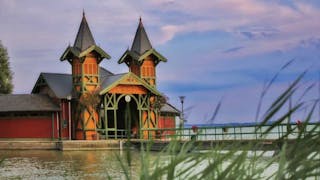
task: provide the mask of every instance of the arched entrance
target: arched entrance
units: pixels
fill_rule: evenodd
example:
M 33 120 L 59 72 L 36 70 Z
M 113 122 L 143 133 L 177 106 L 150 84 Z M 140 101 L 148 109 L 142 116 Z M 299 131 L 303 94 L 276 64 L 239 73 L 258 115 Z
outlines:
M 127 138 L 130 133 L 131 138 L 135 138 L 139 137 L 139 131 L 140 127 L 139 123 L 140 117 L 136 98 L 134 96 L 130 95 L 123 95 L 119 97 L 117 102 L 118 106 L 116 113 L 117 121 L 116 119 L 117 129 L 117 137 L 123 138 Z
M 132 138 L 139 138 L 140 132 L 139 131 L 141 127 L 141 105 L 138 104 L 141 100 L 141 95 L 111 94 L 106 94 L 104 97 L 104 102 L 101 107 L 99 125 L 98 123 L 100 134 L 107 139 L 127 138 L 130 132 Z M 126 101 L 126 97 L 128 97 L 131 99 Z
M 142 138 L 146 139 L 150 138 L 155 137 L 155 132 L 154 130 L 157 126 L 157 116 L 156 109 L 152 109 L 150 103 L 150 94 L 116 94 L 108 93 L 104 95 L 103 103 L 101 106 L 100 117 L 98 126 L 100 127 L 98 129 L 102 138 L 109 139 L 127 138 L 130 133 L 132 138 Z M 129 96 L 131 101 L 126 101 L 125 98 Z

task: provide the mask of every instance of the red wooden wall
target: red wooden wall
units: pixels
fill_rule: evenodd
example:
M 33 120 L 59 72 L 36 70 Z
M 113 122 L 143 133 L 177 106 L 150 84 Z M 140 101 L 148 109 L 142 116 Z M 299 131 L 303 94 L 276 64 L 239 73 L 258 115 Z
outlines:
M 165 115 L 161 115 L 163 116 L 160 116 L 158 123 L 158 128 L 175 128 L 175 116 Z M 161 133 L 162 138 L 166 138 L 167 135 L 173 135 L 176 133 L 173 131 L 162 131 L 162 135 Z
M 0 138 L 58 138 L 58 134 L 56 113 L 54 113 L 54 123 L 52 123 L 52 116 L 37 116 L 31 117 L 33 116 L 27 117 L 1 117 L 0 120 Z
M 64 139 L 69 139 L 69 105 L 67 101 L 61 100 L 60 107 L 61 113 L 59 119 L 60 117 L 60 120 L 61 124 L 59 128 L 61 128 L 61 138 Z

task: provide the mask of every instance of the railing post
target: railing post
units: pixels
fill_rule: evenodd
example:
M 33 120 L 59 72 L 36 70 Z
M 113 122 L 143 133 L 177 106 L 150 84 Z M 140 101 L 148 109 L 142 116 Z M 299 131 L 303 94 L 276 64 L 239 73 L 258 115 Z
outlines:
M 214 127 L 214 138 L 216 141 L 216 127 Z
M 207 140 L 207 128 L 204 129 L 205 133 L 205 140 Z
M 225 139 L 225 135 L 223 129 L 221 129 L 222 131 L 222 139 L 224 140 Z
M 256 128 L 257 128 L 255 125 L 255 139 L 257 140 L 258 139 L 257 136 L 258 132 Z M 261 126 L 261 128 L 262 128 L 262 127 Z

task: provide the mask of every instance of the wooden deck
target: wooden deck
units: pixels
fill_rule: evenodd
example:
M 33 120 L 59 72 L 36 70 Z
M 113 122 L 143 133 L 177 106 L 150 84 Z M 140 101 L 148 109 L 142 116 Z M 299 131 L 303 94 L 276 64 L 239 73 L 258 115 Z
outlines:
M 57 150 L 65 151 L 76 150 L 121 150 L 123 147 L 124 149 L 124 140 L 92 140 L 88 141 L 84 140 L 73 140 L 71 141 L 61 141 L 57 142 Z
M 61 141 L 13 141 L 15 140 L 7 141 L 0 141 L 0 150 L 53 150 L 68 151 L 72 150 L 76 151 L 87 150 L 122 150 L 126 148 L 141 150 L 141 149 L 153 151 L 159 151 L 166 150 L 170 143 L 174 143 L 174 147 L 175 151 L 179 151 L 186 145 L 192 145 L 192 150 L 207 150 L 211 149 L 226 150 L 234 150 L 235 146 L 239 150 L 252 150 L 275 151 L 280 150 L 284 143 L 284 140 L 276 140 L 272 139 L 268 140 L 223 140 L 191 141 L 179 141 L 157 140 L 142 140 L 134 139 L 129 142 L 126 140 L 99 140 L 87 141 L 83 140 Z M 289 139 L 285 140 L 289 146 L 295 144 L 295 139 Z
M 285 141 L 269 139 L 271 140 L 219 140 L 211 141 L 213 140 L 201 141 L 176 141 L 175 144 L 175 149 L 179 151 L 183 146 L 192 143 L 193 149 L 198 150 L 207 150 L 214 149 L 225 150 L 229 150 L 233 149 L 233 151 L 235 147 L 239 150 L 262 150 L 266 151 L 270 150 L 271 151 L 280 149 L 284 143 L 284 142 Z M 149 148 L 149 150 L 154 151 L 160 151 L 164 150 L 169 146 L 170 142 L 171 141 L 158 141 L 134 140 L 130 142 L 136 149 L 141 149 L 142 145 L 144 150 L 145 149 Z M 294 140 L 287 140 L 288 145 L 290 145 L 294 144 Z
M 38 141 L 40 140 L 1 140 L 0 143 L 0 150 L 56 150 L 57 148 L 56 144 L 57 144 L 58 141 L 42 140 Z

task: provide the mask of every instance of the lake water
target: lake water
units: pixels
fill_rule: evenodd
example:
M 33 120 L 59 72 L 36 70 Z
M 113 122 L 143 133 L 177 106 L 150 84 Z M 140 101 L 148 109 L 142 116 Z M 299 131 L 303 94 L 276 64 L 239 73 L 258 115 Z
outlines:
M 126 152 L 114 151 L 47 151 L 35 150 L 15 150 L 13 151 L 0 151 L 0 157 L 5 159 L 0 164 L 0 179 L 106 179 L 110 177 L 113 179 L 126 179 L 118 159 L 119 157 L 124 159 Z M 140 157 L 141 153 L 138 151 L 131 151 L 132 155 L 132 173 L 133 179 L 139 179 L 138 175 L 140 170 Z M 156 152 L 151 152 L 150 157 L 151 161 L 157 157 L 160 154 Z M 274 165 L 273 168 L 266 170 L 267 174 L 277 169 L 277 165 Z M 266 158 L 271 157 L 273 152 L 266 153 Z M 201 167 L 195 167 L 192 171 L 197 171 L 201 170 Z M 168 156 L 164 156 L 163 159 L 169 158 Z
M 0 159 L 4 159 L 0 163 L 0 180 L 5 179 L 53 179 L 51 180 L 60 179 L 92 179 L 96 180 L 103 179 L 125 179 L 125 176 L 120 164 L 119 159 L 120 157 L 124 161 L 126 152 L 114 151 L 56 151 L 34 150 L 22 150 L 6 151 L 2 150 L 0 153 Z M 137 151 L 131 151 L 132 163 L 131 171 L 133 179 L 139 179 L 139 173 L 141 165 L 141 152 Z M 278 170 L 278 164 L 274 162 L 262 172 L 262 177 L 267 177 Z M 149 158 L 152 163 L 157 157 L 159 157 L 166 162 L 172 155 L 164 155 L 157 152 L 151 152 Z M 203 162 L 191 169 L 191 174 L 199 172 L 206 166 L 208 160 L 203 160 Z M 266 151 L 261 159 L 260 163 L 266 163 L 272 156 L 274 152 L 272 151 Z M 179 164 L 176 169 L 184 169 L 190 161 L 185 164 Z M 254 156 L 255 153 L 263 153 L 256 151 L 254 152 L 250 151 L 248 155 L 248 159 Z M 224 162 L 221 167 L 227 166 L 231 162 Z M 242 151 L 237 151 L 234 155 L 240 154 Z M 219 151 L 219 153 L 227 153 L 227 151 Z M 183 179 L 188 179 L 188 177 L 180 177 Z M 198 154 L 203 152 L 194 152 Z
M 14 150 L 8 151 L 0 150 L 0 180 L 5 179 L 108 179 L 108 177 L 115 179 L 123 179 L 125 178 L 123 170 L 118 159 L 125 159 L 126 152 L 114 151 L 54 151 L 32 150 Z M 230 128 L 227 132 L 223 132 L 221 129 L 202 129 L 197 139 L 202 140 L 235 139 L 239 138 L 238 133 L 244 133 L 240 139 L 252 139 L 257 138 L 249 132 L 253 132 L 254 128 Z M 141 165 L 141 151 L 131 151 L 132 155 L 132 163 L 131 170 L 133 179 L 138 179 Z M 267 176 L 272 173 L 278 170 L 278 163 L 273 163 L 269 168 L 264 170 L 263 174 Z M 271 139 L 278 138 L 280 129 L 273 132 L 273 131 L 266 137 Z M 155 152 L 151 152 L 150 157 L 150 161 L 152 161 L 159 157 L 160 153 Z M 267 160 L 271 158 L 274 152 L 270 151 L 265 154 L 264 160 Z M 201 166 L 192 168 L 193 172 L 201 171 L 202 167 Z M 164 155 L 160 156 L 163 161 L 167 161 L 170 156 Z M 295 132 L 290 134 L 289 138 L 295 138 L 299 132 Z M 182 134 L 190 134 L 191 132 L 186 131 Z M 286 132 L 286 129 L 285 129 L 280 132 Z M 308 131 L 311 127 L 307 127 Z M 202 136 L 202 134 L 206 134 L 206 136 Z M 190 138 L 188 135 L 186 138 Z
M 0 151 L 0 157 L 5 157 L 3 161 L 0 165 L 0 179 L 107 179 L 109 175 L 113 179 L 123 179 L 124 177 L 120 164 L 117 157 L 125 157 L 118 151 L 63 151 L 65 152 L 57 151 L 42 151 L 28 150 L 26 151 L 17 150 L 13 151 Z M 132 151 L 133 159 L 132 169 L 133 177 L 137 177 L 140 165 L 139 155 L 139 151 Z

